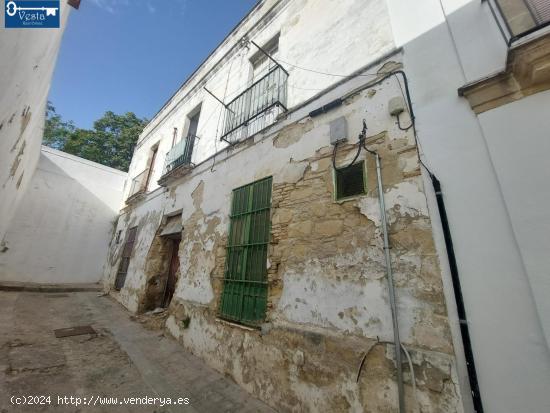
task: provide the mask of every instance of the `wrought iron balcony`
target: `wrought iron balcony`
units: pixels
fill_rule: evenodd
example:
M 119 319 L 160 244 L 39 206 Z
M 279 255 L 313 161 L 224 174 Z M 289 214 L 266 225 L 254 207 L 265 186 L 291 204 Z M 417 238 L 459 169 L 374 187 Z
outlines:
M 165 163 L 163 174 L 164 175 L 172 171 L 178 167 L 182 165 L 191 165 L 191 158 L 193 150 L 195 140 L 197 137 L 193 135 L 189 135 L 183 139 L 179 142 L 167 153 Z
M 194 135 L 190 134 L 175 145 L 167 154 L 162 175 L 158 183 L 164 187 L 166 182 L 173 174 L 180 175 L 174 172 L 177 170 L 182 171 L 187 170 L 193 166 L 191 161 L 195 140 L 199 138 Z
M 130 203 L 130 202 L 146 192 L 147 180 L 149 173 L 149 168 L 147 168 L 139 174 L 134 178 L 133 178 L 131 182 L 130 191 L 126 203 Z
M 238 96 L 226 105 L 226 109 L 224 131 L 221 139 L 231 144 L 234 143 L 255 133 L 274 122 L 279 114 L 287 110 L 287 84 L 288 74 L 281 66 L 273 66 L 266 75 L 255 82 L 248 88 Z
M 510 45 L 516 40 L 549 25 L 550 25 L 550 2 L 547 0 L 488 0 L 490 6 L 499 26 L 509 45 Z M 497 10 L 500 18 L 497 15 Z

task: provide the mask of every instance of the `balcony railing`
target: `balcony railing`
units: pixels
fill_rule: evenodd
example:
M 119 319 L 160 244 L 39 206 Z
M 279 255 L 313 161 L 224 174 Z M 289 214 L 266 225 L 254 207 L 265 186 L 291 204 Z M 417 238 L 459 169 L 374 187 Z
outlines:
M 275 121 L 278 114 L 287 110 L 287 84 L 288 74 L 281 66 L 274 66 L 266 75 L 258 80 L 254 83 L 242 93 L 226 105 L 226 110 L 224 131 L 221 139 L 229 143 L 234 143 L 257 132 Z
M 195 141 L 197 137 L 193 135 L 189 135 L 184 139 L 179 142 L 167 153 L 163 172 L 163 176 L 171 172 L 177 168 L 182 165 L 191 165 L 191 158 Z
M 127 202 L 132 200 L 134 197 L 134 200 L 137 196 L 146 192 L 147 179 L 149 172 L 149 168 L 146 168 L 145 170 L 132 179 L 130 190 L 127 200 Z
M 488 0 L 490 6 L 500 28 L 509 45 L 520 38 L 532 33 L 544 27 L 550 25 L 550 2 L 547 0 Z

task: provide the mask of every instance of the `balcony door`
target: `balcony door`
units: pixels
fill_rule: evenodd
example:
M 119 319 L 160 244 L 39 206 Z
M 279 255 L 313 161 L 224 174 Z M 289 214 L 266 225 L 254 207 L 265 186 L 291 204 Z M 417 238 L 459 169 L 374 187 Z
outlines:
M 255 116 L 256 113 L 264 111 L 271 104 L 271 100 L 275 95 L 275 89 L 277 86 L 274 69 L 276 68 L 277 64 L 263 53 L 259 51 L 251 58 L 252 68 L 252 77 L 250 85 L 255 85 L 251 91 L 247 111 L 247 117 Z M 247 125 L 246 135 L 249 136 L 258 132 L 273 121 L 275 110 L 272 108 L 263 112 L 263 114 L 256 117 Z M 278 35 L 264 45 L 263 49 L 276 61 L 279 50 L 279 38 Z
M 200 107 L 197 112 L 189 118 L 189 126 L 186 141 L 184 153 L 184 163 L 188 165 L 191 161 L 192 154 L 193 152 L 194 144 L 198 129 L 198 125 L 200 116 Z

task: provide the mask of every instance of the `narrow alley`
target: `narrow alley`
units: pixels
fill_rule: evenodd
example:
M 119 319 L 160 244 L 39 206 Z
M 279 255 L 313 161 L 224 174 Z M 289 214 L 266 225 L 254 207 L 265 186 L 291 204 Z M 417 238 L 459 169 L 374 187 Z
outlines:
M 94 292 L 41 293 L 25 292 L 0 292 L 0 327 L 3 332 L 0 339 L 1 387 L 1 412 L 104 412 L 113 411 L 112 398 L 117 398 L 117 412 L 272 412 L 270 408 L 250 396 L 232 381 L 209 368 L 200 360 L 188 352 L 172 338 L 164 336 L 161 330 L 148 329 L 132 319 L 124 309 L 110 298 Z M 53 330 L 89 324 L 97 333 L 57 338 Z M 188 400 L 188 404 L 160 406 L 160 401 L 153 405 L 128 404 L 132 398 L 170 398 L 174 403 L 179 398 Z M 36 406 L 12 404 L 11 396 L 51 396 L 50 400 L 34 400 L 45 404 Z M 77 399 L 73 399 L 73 404 L 58 405 L 58 397 L 78 397 L 83 405 L 75 406 Z

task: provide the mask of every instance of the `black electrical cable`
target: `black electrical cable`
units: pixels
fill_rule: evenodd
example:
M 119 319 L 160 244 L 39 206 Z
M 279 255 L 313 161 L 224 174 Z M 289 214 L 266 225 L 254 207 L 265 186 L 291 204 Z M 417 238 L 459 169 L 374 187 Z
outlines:
M 402 127 L 401 123 L 400 122 L 400 118 L 398 113 L 397 116 L 396 114 L 398 128 L 403 131 L 407 131 L 414 126 L 412 122 L 411 123 L 408 127 Z
M 466 314 L 465 307 L 463 299 L 457 262 L 452 241 L 449 222 L 448 221 L 440 183 L 438 179 L 424 163 L 420 155 L 420 145 L 418 139 L 416 128 L 415 117 L 410 96 L 407 75 L 401 70 L 390 73 L 373 83 L 367 85 L 353 92 L 356 93 L 380 83 L 391 76 L 399 74 L 402 76 L 405 85 L 406 99 L 409 110 L 414 137 L 417 148 L 417 153 L 420 164 L 424 167 L 430 176 L 435 193 L 442 225 L 451 274 L 460 327 L 466 362 L 466 366 L 470 384 L 475 413 L 483 413 L 483 408 L 476 367 Z M 365 149 L 369 152 L 371 152 L 365 145 Z
M 358 93 L 365 89 L 373 87 L 381 83 L 386 80 L 392 76 L 400 75 L 403 79 L 405 90 L 405 97 L 408 108 L 416 146 L 417 146 L 417 153 L 420 164 L 424 167 L 430 176 L 430 178 L 433 174 L 426 164 L 423 161 L 420 155 L 420 148 L 421 146 L 419 142 L 416 129 L 415 116 L 412 104 L 408 82 L 408 78 L 403 70 L 396 70 L 389 72 L 385 73 L 383 77 L 373 82 L 370 82 L 356 90 L 347 95 L 346 98 Z M 344 98 L 341 100 L 345 100 Z
M 359 139 L 357 152 L 353 160 L 347 165 L 343 167 L 336 167 L 336 157 L 337 149 L 339 142 L 336 142 L 333 149 L 332 160 L 333 167 L 335 171 L 341 171 L 346 169 L 350 167 L 355 163 L 359 156 L 362 148 L 364 146 L 364 142 L 366 137 L 366 131 L 367 129 L 366 122 L 363 118 L 363 127 L 362 131 L 357 138 Z

